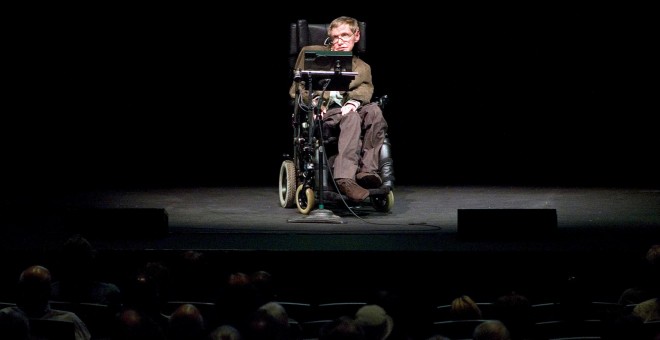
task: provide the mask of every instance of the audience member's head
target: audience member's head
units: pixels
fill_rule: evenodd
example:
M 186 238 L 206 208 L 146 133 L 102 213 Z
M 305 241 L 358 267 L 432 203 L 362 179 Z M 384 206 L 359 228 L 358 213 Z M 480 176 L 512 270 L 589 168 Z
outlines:
M 169 284 L 170 277 L 169 268 L 160 262 L 149 262 L 144 265 L 128 283 L 125 296 L 125 306 L 129 308 L 137 309 L 148 314 L 152 317 L 160 313 L 160 305 L 169 298 Z
M 366 305 L 357 310 L 355 317 L 355 321 L 364 331 L 366 340 L 384 340 L 388 338 L 393 330 L 394 324 L 393 320 L 381 306 L 375 305 Z
M 511 338 L 508 330 L 502 322 L 498 320 L 486 320 L 480 324 L 476 327 L 473 333 L 473 340 L 510 340 Z
M 242 337 L 238 329 L 230 325 L 221 325 L 212 330 L 209 334 L 208 337 L 209 340 L 242 340 Z
M 254 272 L 250 274 L 250 281 L 255 288 L 257 292 L 260 303 L 264 304 L 268 302 L 275 301 L 276 297 L 273 281 L 272 275 L 268 272 L 263 270 L 259 270 Z
M 27 268 L 20 274 L 18 284 L 17 306 L 23 310 L 29 317 L 41 317 L 47 310 L 51 293 L 51 275 L 49 270 L 43 266 L 35 265 Z
M 244 337 L 248 337 L 245 333 L 246 322 L 251 316 L 260 306 L 257 291 L 250 281 L 249 276 L 241 272 L 237 272 L 229 275 L 221 288 L 215 301 L 215 308 L 217 320 L 216 325 L 227 324 L 232 325 L 238 329 Z
M 645 250 L 639 270 L 635 272 L 637 276 L 635 281 L 632 282 L 632 286 L 625 289 L 619 297 L 618 303 L 622 305 L 627 305 L 638 304 L 649 299 L 660 296 L 660 244 L 654 244 Z
M 97 280 L 97 276 L 100 270 L 96 263 L 96 251 L 88 240 L 79 234 L 75 234 L 66 240 L 59 252 L 58 262 L 53 271 L 52 296 L 53 300 L 77 302 L 88 302 L 109 305 L 117 311 L 121 308 L 122 298 L 119 287 L 113 283 L 109 282 L 104 282 Z
M 122 311 L 121 311 L 117 317 L 116 327 L 114 327 L 112 338 L 114 340 L 165 340 L 165 335 L 161 326 L 149 317 L 134 309 L 127 309 Z
M 173 299 L 181 301 L 203 301 L 211 295 L 218 282 L 213 280 L 220 280 L 214 275 L 214 269 L 212 267 L 208 258 L 204 252 L 193 250 L 186 250 L 180 253 L 171 267 L 172 283 L 172 291 Z
M 204 253 L 200 251 L 194 250 L 184 250 L 181 255 L 181 260 L 182 258 L 184 264 L 190 264 L 195 265 L 205 263 L 207 262 L 207 259 Z
M 246 340 L 275 340 L 286 339 L 288 334 L 288 324 L 283 324 L 281 316 L 279 319 L 276 315 L 271 314 L 272 310 L 269 308 L 259 308 L 250 315 L 244 332 L 242 332 Z
M 258 308 L 266 311 L 269 315 L 273 316 L 282 327 L 287 327 L 289 320 L 287 312 L 283 306 L 276 302 L 268 302 Z
M 452 300 L 450 312 L 452 318 L 456 320 L 475 320 L 482 319 L 482 312 L 478 305 L 467 295 L 463 295 Z
M 649 280 L 651 288 L 649 294 L 654 297 L 660 297 L 660 244 L 653 244 L 648 250 L 646 254 L 646 261 L 649 268 L 650 266 L 649 273 L 650 277 Z
M 323 326 L 320 331 L 319 340 L 365 340 L 365 334 L 363 328 L 353 319 L 347 316 L 342 316 Z
M 655 244 L 650 246 L 646 254 L 646 260 L 648 264 L 653 265 L 660 265 L 660 244 Z
M 229 286 L 246 286 L 251 284 L 250 276 L 245 273 L 241 272 L 235 272 L 229 274 L 227 282 Z
M 90 272 L 93 268 L 93 265 L 96 258 L 96 251 L 90 242 L 80 234 L 75 234 L 67 239 L 60 250 L 59 268 L 63 280 L 86 280 L 90 277 Z
M 496 319 L 502 321 L 510 332 L 512 339 L 524 339 L 531 335 L 534 322 L 532 318 L 532 306 L 528 298 L 518 293 L 512 292 L 512 293 L 498 297 L 494 304 L 494 308 Z
M 170 270 L 168 266 L 161 262 L 156 261 L 154 262 L 147 262 L 139 274 L 144 276 L 158 287 L 158 290 L 165 298 L 169 292 L 171 281 L 171 274 Z
M 205 321 L 199 309 L 195 305 L 186 303 L 181 305 L 170 315 L 167 331 L 167 336 L 168 340 L 185 340 L 202 339 L 205 335 L 206 328 L 205 325 Z
M 432 336 L 427 338 L 426 340 L 451 340 L 451 339 L 445 336 L 441 335 L 434 335 Z

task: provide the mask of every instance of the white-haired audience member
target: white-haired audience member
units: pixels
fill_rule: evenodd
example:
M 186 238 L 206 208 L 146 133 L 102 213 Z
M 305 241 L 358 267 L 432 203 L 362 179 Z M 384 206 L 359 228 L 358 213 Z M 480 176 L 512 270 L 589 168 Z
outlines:
M 507 328 L 501 321 L 497 320 L 486 320 L 480 324 L 476 327 L 473 333 L 473 340 L 511 340 L 510 334 Z
M 392 332 L 394 325 L 393 320 L 381 306 L 372 304 L 370 305 L 366 305 L 362 307 L 356 312 L 355 319 L 356 323 L 364 330 L 366 340 L 384 340 L 388 338 Z
M 208 339 L 211 340 L 242 340 L 242 337 L 238 329 L 230 325 L 221 325 L 212 330 L 209 334 Z

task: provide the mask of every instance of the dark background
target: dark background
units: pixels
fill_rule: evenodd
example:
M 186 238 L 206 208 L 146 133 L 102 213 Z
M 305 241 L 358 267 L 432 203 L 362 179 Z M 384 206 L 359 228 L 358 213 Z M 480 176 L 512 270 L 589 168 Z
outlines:
M 8 45 L 4 52 L 7 71 L 2 142 L 3 183 L 10 188 L 85 189 L 89 188 L 197 185 L 276 185 L 282 154 L 292 150 L 288 90 L 291 80 L 287 57 L 289 24 L 302 17 L 312 22 L 328 22 L 340 15 L 350 15 L 368 23 L 368 54 L 364 57 L 372 66 L 377 95 L 387 94 L 391 100 L 385 111 L 390 129 L 398 185 L 451 185 L 456 184 L 609 186 L 658 186 L 657 143 L 657 39 L 648 8 L 617 5 L 544 5 L 419 5 L 408 2 L 393 6 L 363 5 L 309 6 L 288 4 L 260 6 L 253 4 L 146 6 L 92 5 L 85 7 L 21 8 L 12 13 L 17 24 L 10 28 Z

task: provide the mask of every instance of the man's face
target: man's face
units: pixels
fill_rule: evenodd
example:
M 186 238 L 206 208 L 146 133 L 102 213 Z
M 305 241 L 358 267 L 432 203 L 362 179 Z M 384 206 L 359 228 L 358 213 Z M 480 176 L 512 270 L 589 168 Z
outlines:
M 330 40 L 332 44 L 331 50 L 336 51 L 352 51 L 353 48 L 356 42 L 358 42 L 360 37 L 360 32 L 358 31 L 354 34 L 346 23 L 330 30 Z

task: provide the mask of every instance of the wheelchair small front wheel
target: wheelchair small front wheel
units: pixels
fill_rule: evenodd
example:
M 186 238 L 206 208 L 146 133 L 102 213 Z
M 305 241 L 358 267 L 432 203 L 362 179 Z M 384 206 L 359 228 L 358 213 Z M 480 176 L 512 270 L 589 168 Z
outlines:
M 279 176 L 279 199 L 281 207 L 286 208 L 292 208 L 295 202 L 296 182 L 296 174 L 294 162 L 290 160 L 284 160 L 281 165 Z
M 372 205 L 377 211 L 382 212 L 390 212 L 394 204 L 394 194 L 392 190 L 390 190 L 387 195 L 383 196 L 375 196 L 371 198 Z
M 314 192 L 312 188 L 305 188 L 302 184 L 297 187 L 296 193 L 296 202 L 298 210 L 301 214 L 307 215 L 311 212 L 315 204 L 315 196 Z

